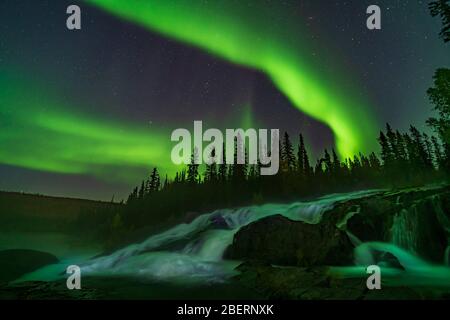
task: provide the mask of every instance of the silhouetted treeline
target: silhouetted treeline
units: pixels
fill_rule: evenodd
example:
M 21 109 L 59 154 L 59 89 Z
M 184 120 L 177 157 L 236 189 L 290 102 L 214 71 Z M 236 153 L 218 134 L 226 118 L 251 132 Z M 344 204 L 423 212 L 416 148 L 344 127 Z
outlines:
M 378 139 L 381 151 L 379 156 L 373 152 L 367 155 L 361 153 L 343 161 L 339 159 L 334 149 L 324 151 L 323 155 L 314 163 L 310 163 L 310 157 L 305 146 L 303 137 L 300 133 L 298 145 L 294 147 L 288 134 L 285 133 L 280 142 L 280 170 L 276 176 L 260 176 L 260 165 L 238 165 L 216 164 L 207 165 L 200 173 L 200 166 L 194 163 L 196 152 L 192 153 L 191 162 L 184 171 L 178 172 L 171 181 L 166 175 L 163 184 L 155 167 L 149 177 L 136 187 L 130 195 L 122 217 L 124 225 L 134 228 L 156 221 L 175 220 L 183 215 L 221 208 L 274 201 L 287 201 L 334 192 L 342 192 L 360 189 L 413 186 L 442 181 L 448 177 L 450 170 L 450 149 L 448 144 L 418 131 L 415 127 L 411 126 L 409 132 L 402 133 L 394 130 L 388 124 L 385 131 L 380 133 Z
M 450 40 L 450 1 L 448 0 L 434 0 L 429 3 L 429 8 L 430 12 L 433 17 L 440 17 L 442 21 L 442 29 L 439 35 L 444 41 L 445 42 L 449 42 Z

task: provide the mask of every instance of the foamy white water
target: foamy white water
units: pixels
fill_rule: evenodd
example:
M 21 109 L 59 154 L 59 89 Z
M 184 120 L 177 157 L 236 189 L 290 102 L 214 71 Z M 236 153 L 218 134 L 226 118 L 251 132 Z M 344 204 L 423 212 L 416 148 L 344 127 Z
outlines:
M 236 262 L 224 261 L 222 257 L 227 247 L 232 243 L 234 234 L 245 225 L 269 216 L 280 215 L 295 221 L 301 221 L 312 224 L 319 223 L 324 212 L 332 208 L 339 202 L 367 196 L 380 191 L 371 190 L 342 194 L 336 194 L 325 196 L 313 201 L 284 204 L 270 204 L 232 209 L 223 209 L 199 216 L 189 224 L 180 224 L 166 231 L 152 236 L 142 242 L 128 246 L 109 255 L 82 263 L 82 273 L 90 275 L 120 275 L 146 277 L 152 279 L 178 281 L 194 281 L 200 279 L 204 281 L 222 281 L 234 273 Z

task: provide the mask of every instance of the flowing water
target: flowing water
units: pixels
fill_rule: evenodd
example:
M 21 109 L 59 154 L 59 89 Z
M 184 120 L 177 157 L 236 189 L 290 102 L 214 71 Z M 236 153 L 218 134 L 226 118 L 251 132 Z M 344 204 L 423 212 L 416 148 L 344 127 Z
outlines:
M 331 195 L 309 202 L 299 202 L 288 204 L 271 204 L 233 209 L 218 210 L 198 217 L 189 224 L 180 224 L 171 229 L 151 237 L 141 243 L 128 246 L 110 255 L 93 260 L 83 265 L 82 270 L 85 274 L 116 275 L 127 275 L 177 281 L 221 281 L 234 274 L 234 268 L 238 263 L 221 259 L 227 247 L 232 243 L 234 234 L 241 228 L 250 223 L 266 217 L 278 214 L 295 221 L 301 221 L 312 224 L 320 222 L 323 213 L 331 208 L 338 202 L 369 195 L 377 191 L 365 191 L 346 194 L 339 194 Z
M 418 236 L 419 232 L 420 215 L 417 204 L 413 204 L 407 209 L 401 209 L 393 218 L 393 222 L 390 231 L 390 243 L 374 242 L 361 243 L 358 239 L 352 241 L 356 247 L 354 252 L 355 266 L 341 267 L 336 267 L 331 270 L 332 274 L 343 278 L 362 277 L 367 277 L 366 267 L 370 265 L 379 265 L 382 269 L 383 281 L 384 285 L 393 286 L 431 287 L 449 289 L 450 287 L 450 265 L 449 261 L 450 251 L 450 245 L 449 245 L 446 250 L 441 264 L 434 264 L 426 261 L 417 256 L 417 249 L 420 245 Z M 437 195 L 434 195 L 431 200 L 433 211 L 436 215 L 437 219 L 446 232 L 450 236 L 450 222 L 446 215 Z M 394 267 L 390 266 L 385 258 L 388 253 L 397 260 L 400 266 Z M 351 233 L 350 238 L 354 237 Z M 450 238 L 447 242 L 450 244 Z
M 313 201 L 284 204 L 268 204 L 260 206 L 252 206 L 233 209 L 223 209 L 199 216 L 189 224 L 180 224 L 166 231 L 151 236 L 143 242 L 130 245 L 109 255 L 86 261 L 77 261 L 70 258 L 70 262 L 81 266 L 83 275 L 102 276 L 127 276 L 174 282 L 221 282 L 235 274 L 234 269 L 239 262 L 222 260 L 223 255 L 227 247 L 232 243 L 234 234 L 242 227 L 265 217 L 276 215 L 281 215 L 292 220 L 315 224 L 319 223 L 323 213 L 332 208 L 339 202 L 371 195 L 381 191 L 373 190 L 341 194 L 335 194 L 322 197 Z M 55 277 L 61 276 L 62 264 L 47 267 L 25 277 L 21 280 L 55 279 Z M 67 264 L 68 260 L 64 260 L 63 264 Z
M 355 248 L 355 266 L 341 267 L 336 267 L 332 268 L 331 273 L 338 277 L 346 278 L 363 277 L 367 278 L 366 267 L 375 264 L 381 267 L 382 285 L 393 286 L 429 287 L 436 288 L 450 289 L 450 269 L 448 265 L 442 265 L 432 264 L 403 249 L 396 245 L 390 243 L 372 242 L 368 242 L 362 244 Z M 380 262 L 376 257 L 379 257 L 379 253 L 388 253 L 395 257 L 401 266 L 401 268 L 392 267 L 388 265 L 383 265 L 383 261 Z
M 232 243 L 235 233 L 248 224 L 269 216 L 281 215 L 292 220 L 313 224 L 319 223 L 323 214 L 340 202 L 372 195 L 382 191 L 370 190 L 343 194 L 333 194 L 312 201 L 287 204 L 270 204 L 232 209 L 223 209 L 199 216 L 190 223 L 177 225 L 165 231 L 151 236 L 143 242 L 127 246 L 109 255 L 91 259 L 84 259 L 77 257 L 66 258 L 60 264 L 48 266 L 25 276 L 18 281 L 33 280 L 53 280 L 65 276 L 64 271 L 69 263 L 81 266 L 83 275 L 106 277 L 114 276 L 163 281 L 167 283 L 179 284 L 194 283 L 198 284 L 226 282 L 228 278 L 236 273 L 235 268 L 240 262 L 223 260 L 225 249 Z M 390 253 L 397 259 L 402 269 L 383 266 L 384 283 L 392 285 L 414 285 L 450 287 L 450 267 L 443 265 L 432 265 L 413 255 L 416 240 L 414 236 L 414 207 L 411 212 L 399 212 L 395 218 L 391 232 L 393 243 L 383 243 L 377 242 L 363 243 L 349 233 L 355 246 L 355 265 L 331 269 L 332 274 L 341 277 L 367 277 L 365 266 L 380 262 L 373 258 L 378 256 L 376 252 Z M 348 217 L 359 212 L 356 208 L 353 212 L 349 212 Z M 449 227 L 448 220 L 442 220 L 443 225 Z M 345 228 L 345 220 L 340 227 Z M 440 219 L 445 219 L 444 213 Z

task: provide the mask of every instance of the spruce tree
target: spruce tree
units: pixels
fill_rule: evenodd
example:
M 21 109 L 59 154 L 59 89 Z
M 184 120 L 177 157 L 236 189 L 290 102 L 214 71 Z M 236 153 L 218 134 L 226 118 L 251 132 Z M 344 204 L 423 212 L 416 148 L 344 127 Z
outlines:
M 286 167 L 287 171 L 292 172 L 295 170 L 295 159 L 293 147 L 288 134 L 289 133 L 285 132 L 284 135 L 282 147 L 282 158 L 286 165 Z
M 428 163 L 429 167 L 433 167 L 436 159 L 435 160 L 435 156 L 433 152 L 433 149 L 431 141 L 429 137 L 426 133 L 423 133 L 423 139 L 427 156 Z
M 138 197 L 139 199 L 143 199 L 145 194 L 145 181 L 143 180 L 141 184 L 141 186 L 139 190 Z
M 422 136 L 420 132 L 413 126 L 410 126 L 410 128 L 411 136 L 414 142 L 414 146 L 415 158 L 417 162 L 416 165 L 419 168 L 423 171 L 424 171 L 428 169 L 433 166 L 432 165 L 430 157 L 426 150 L 426 146 Z
M 155 167 L 152 172 L 150 179 L 150 192 L 155 192 L 159 190 L 160 186 L 160 177 L 156 167 Z
M 386 137 L 385 135 L 381 130 L 380 133 L 378 140 L 381 147 L 381 157 L 383 164 L 383 168 L 384 174 L 386 179 L 392 181 L 393 177 L 395 173 L 394 158 L 393 152 L 387 138 Z
M 431 118 L 427 120 L 427 124 L 433 128 L 440 138 L 443 143 L 450 143 L 450 73 L 450 69 L 444 68 L 439 68 L 435 73 L 434 78 L 434 87 L 428 89 L 427 93 L 430 100 L 434 106 L 434 110 L 438 113 L 439 117 L 437 118 Z
M 217 177 L 220 182 L 224 183 L 227 179 L 227 171 L 226 156 L 226 152 L 225 145 L 223 142 L 222 147 L 222 151 L 220 155 L 218 156 L 220 157 L 219 161 Z
M 336 153 L 334 147 L 332 150 L 332 166 L 335 177 L 337 177 L 338 178 L 340 174 L 341 166 L 342 165 L 340 160 Z
M 189 165 L 188 166 L 187 178 L 187 182 L 191 184 L 197 184 L 198 182 L 198 175 L 199 177 L 198 169 L 199 165 L 197 163 L 198 156 L 198 152 L 197 148 L 194 148 L 193 152 L 191 155 L 191 161 Z
M 301 176 L 305 176 L 305 161 L 304 157 L 305 153 L 305 148 L 303 136 L 301 133 L 299 136 L 299 144 L 297 154 L 297 169 L 299 173 Z
M 168 176 L 166 173 L 163 187 L 163 189 L 166 189 L 169 185 Z
M 209 162 L 210 161 L 209 165 L 207 162 L 206 166 L 205 177 L 205 182 L 212 182 L 216 181 L 217 176 L 216 153 L 215 149 L 213 148 L 211 151 Z
M 325 168 L 325 172 L 329 175 L 331 175 L 333 168 L 330 155 L 327 149 L 325 149 L 324 154 L 323 163 L 324 161 Z
M 433 151 L 435 156 L 435 160 L 436 166 L 438 169 L 438 170 L 442 170 L 443 168 L 443 156 L 440 144 L 435 136 L 432 136 L 431 141 L 431 142 L 433 146 Z
M 303 148 L 303 166 L 304 174 L 306 177 L 310 177 L 312 172 L 312 169 L 310 165 L 308 153 L 307 154 L 306 148 Z
M 429 3 L 429 8 L 430 12 L 433 17 L 439 16 L 441 18 L 443 27 L 442 28 L 439 34 L 439 35 L 444 42 L 446 42 L 450 41 L 450 4 L 448 0 L 434 0 Z
M 234 150 L 234 163 L 232 167 L 230 167 L 229 172 L 231 176 L 231 180 L 236 183 L 244 181 L 246 177 L 246 152 L 243 143 L 243 137 L 239 134 L 235 139 Z M 244 163 L 237 163 L 242 162 Z

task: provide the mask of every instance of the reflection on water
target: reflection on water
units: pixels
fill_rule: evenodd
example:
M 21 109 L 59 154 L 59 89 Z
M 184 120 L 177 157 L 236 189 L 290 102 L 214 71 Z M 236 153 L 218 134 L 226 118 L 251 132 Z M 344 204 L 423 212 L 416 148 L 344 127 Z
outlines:
M 93 256 L 99 253 L 101 249 L 99 245 L 73 235 L 51 232 L 0 232 L 0 250 L 15 249 L 27 249 L 47 252 L 54 255 L 59 259 L 65 259 L 70 257 L 83 256 Z

